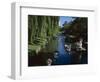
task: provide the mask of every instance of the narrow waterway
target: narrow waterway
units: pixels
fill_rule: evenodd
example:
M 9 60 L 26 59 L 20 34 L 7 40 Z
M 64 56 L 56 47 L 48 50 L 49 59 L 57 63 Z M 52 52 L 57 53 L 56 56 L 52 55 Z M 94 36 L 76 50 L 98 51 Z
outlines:
M 65 49 L 64 44 L 65 44 L 64 41 L 65 43 L 64 39 L 65 40 L 63 35 L 59 35 L 58 38 L 58 49 L 57 47 L 58 54 L 55 59 L 54 64 L 59 65 L 64 65 L 72 63 L 71 62 L 71 57 Z

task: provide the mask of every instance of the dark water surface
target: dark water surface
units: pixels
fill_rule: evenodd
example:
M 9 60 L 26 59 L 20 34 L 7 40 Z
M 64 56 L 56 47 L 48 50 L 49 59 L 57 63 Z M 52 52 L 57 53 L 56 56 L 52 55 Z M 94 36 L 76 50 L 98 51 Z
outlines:
M 58 50 L 58 55 L 55 59 L 54 64 L 63 65 L 72 63 L 71 62 L 71 55 L 69 55 L 69 53 L 65 50 L 64 43 L 65 45 L 64 37 L 65 36 L 61 35 L 59 36 L 58 37 L 58 48 L 57 52 Z
M 88 61 L 87 57 L 88 59 L 87 54 L 87 52 L 82 53 L 86 55 L 83 55 L 80 60 L 78 60 L 79 54 L 80 53 L 72 54 L 67 51 L 66 50 L 64 46 L 65 44 L 65 39 L 63 35 L 60 35 L 57 37 L 58 41 L 57 39 L 58 43 L 57 50 L 56 49 L 57 53 L 58 54 L 54 54 L 53 52 L 52 56 L 54 57 L 51 57 L 52 61 L 53 61 L 52 64 L 53 65 L 65 65 L 80 64 L 86 64 L 88 63 L 87 59 Z M 29 56 L 28 59 L 28 66 L 43 66 L 47 65 L 46 60 L 47 62 L 48 56 L 48 54 L 46 53 L 40 53 L 37 55 L 27 55 Z M 51 54 L 49 55 L 51 56 Z
M 77 62 L 77 61 L 73 60 L 73 54 L 69 54 L 70 53 L 66 51 L 64 46 L 65 45 L 65 41 L 64 41 L 65 40 L 63 35 L 60 35 L 58 36 L 58 48 L 57 51 L 58 51 L 58 54 L 55 59 L 55 58 L 53 63 L 54 63 L 54 65 L 68 65 L 68 64 L 87 64 L 87 55 L 83 55 L 82 58 L 81 58 L 79 63 L 74 63 L 74 62 Z M 76 59 L 77 59 L 77 56 L 76 56 Z M 87 54 L 87 53 L 84 53 Z M 74 58 L 75 59 L 75 58 Z M 73 62 L 73 63 L 72 63 Z

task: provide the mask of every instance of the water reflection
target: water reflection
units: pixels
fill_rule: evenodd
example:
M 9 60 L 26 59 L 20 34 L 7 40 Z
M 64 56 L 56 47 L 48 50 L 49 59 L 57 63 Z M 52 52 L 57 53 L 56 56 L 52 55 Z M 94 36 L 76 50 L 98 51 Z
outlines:
M 71 47 L 75 48 L 71 45 L 74 45 L 72 44 L 67 43 L 69 44 L 65 44 L 65 40 L 64 35 L 59 35 L 57 39 L 59 40 L 57 40 L 58 42 L 58 46 L 57 50 L 54 54 L 53 64 L 56 65 L 61 65 L 74 64 L 86 64 L 87 62 L 87 54 L 86 56 L 87 52 L 85 51 L 81 51 L 83 50 L 77 51 L 77 48 L 73 50 L 70 50 L 73 48 Z
M 64 42 L 65 39 L 63 35 L 59 35 L 57 39 L 58 39 L 58 46 L 57 50 L 54 54 L 54 64 L 59 65 L 63 65 L 72 63 L 71 62 L 70 55 L 69 54 L 65 49 L 64 44 L 65 46 L 65 40 Z

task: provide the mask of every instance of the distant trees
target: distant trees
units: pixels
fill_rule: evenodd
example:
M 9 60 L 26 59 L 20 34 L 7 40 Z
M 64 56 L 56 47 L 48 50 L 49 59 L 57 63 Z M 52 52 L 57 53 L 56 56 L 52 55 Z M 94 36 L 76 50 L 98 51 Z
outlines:
M 88 19 L 87 18 L 83 18 L 79 17 L 80 18 L 75 18 L 77 19 L 73 21 L 71 27 L 72 27 L 72 31 L 74 31 L 71 33 L 77 36 L 82 37 L 85 39 L 86 36 L 87 38 L 87 34 L 88 24 L 87 26 L 88 22 Z
M 67 37 L 67 35 L 71 35 L 76 37 L 79 38 L 81 37 L 82 38 L 87 42 L 87 38 L 88 34 L 87 36 L 88 24 L 87 26 L 88 22 L 88 19 L 85 17 L 78 17 L 74 18 L 74 20 L 72 22 L 68 23 L 64 23 L 63 29 L 64 31 L 64 33 Z M 66 24 L 66 25 L 65 26 L 65 24 Z

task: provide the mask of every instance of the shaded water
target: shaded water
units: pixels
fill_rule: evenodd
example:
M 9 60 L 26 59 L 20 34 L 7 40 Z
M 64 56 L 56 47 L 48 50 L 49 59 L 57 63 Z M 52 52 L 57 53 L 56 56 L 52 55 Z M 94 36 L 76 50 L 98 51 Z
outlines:
M 57 43 L 58 44 L 56 48 L 58 49 L 54 49 L 58 52 L 56 53 L 48 53 L 50 54 L 42 52 L 41 52 L 37 55 L 27 55 L 29 56 L 28 59 L 28 66 L 44 66 L 48 64 L 46 63 L 48 58 L 52 59 L 52 65 L 63 65 L 78 64 L 87 64 L 88 62 L 87 52 L 82 53 L 86 55 L 83 55 L 81 59 L 77 59 L 79 58 L 79 53 L 73 54 L 70 53 L 69 55 L 69 51 L 68 53 L 64 46 L 65 44 L 65 39 L 63 35 L 59 35 L 57 39 L 58 42 Z M 50 46 L 56 46 L 54 44 L 56 43 L 53 44 Z

